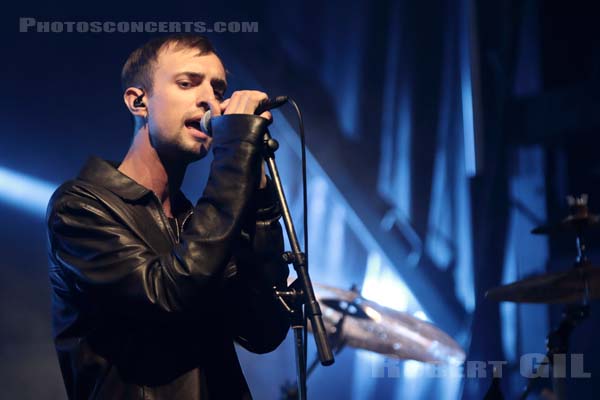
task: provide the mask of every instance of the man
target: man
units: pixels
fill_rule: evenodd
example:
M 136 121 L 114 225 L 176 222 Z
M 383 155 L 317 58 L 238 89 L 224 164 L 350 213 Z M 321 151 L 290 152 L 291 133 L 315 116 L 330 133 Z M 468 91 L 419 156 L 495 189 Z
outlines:
M 68 396 L 72 399 L 223 399 L 251 398 L 233 346 L 233 339 L 252 352 L 262 353 L 272 351 L 283 341 L 289 328 L 289 320 L 273 294 L 273 287 L 284 288 L 289 269 L 281 260 L 283 244 L 278 205 L 272 185 L 265 175 L 262 159 L 262 136 L 271 119 L 271 114 L 253 115 L 260 101 L 268 97 L 259 91 L 239 91 L 223 102 L 226 85 L 225 69 L 208 40 L 202 36 L 174 35 L 152 40 L 131 54 L 123 69 L 124 100 L 135 121 L 133 144 L 120 165 L 95 158 L 90 159 L 77 178 L 62 185 L 51 198 L 47 214 L 49 259 L 53 301 L 53 335 Z M 188 164 L 204 157 L 213 146 L 214 159 L 203 195 L 193 207 L 179 189 Z M 210 109 L 213 116 L 213 137 L 199 131 L 198 121 Z

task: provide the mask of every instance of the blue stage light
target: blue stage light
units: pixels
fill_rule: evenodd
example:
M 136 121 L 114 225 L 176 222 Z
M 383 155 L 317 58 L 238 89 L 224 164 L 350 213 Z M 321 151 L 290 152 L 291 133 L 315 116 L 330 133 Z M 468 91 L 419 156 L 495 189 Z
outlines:
M 58 185 L 1 167 L 0 168 L 0 201 L 7 203 L 17 208 L 44 218 L 49 199 L 58 186 Z

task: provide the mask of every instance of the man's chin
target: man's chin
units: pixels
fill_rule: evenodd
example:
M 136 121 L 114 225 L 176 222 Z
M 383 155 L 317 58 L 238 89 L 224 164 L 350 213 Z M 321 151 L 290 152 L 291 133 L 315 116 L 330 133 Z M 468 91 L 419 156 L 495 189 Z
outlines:
M 200 160 L 207 156 L 211 146 L 203 143 L 195 143 L 194 146 L 186 151 L 186 158 L 191 162 L 199 161 Z
M 210 149 L 212 143 L 212 139 L 208 137 L 204 138 L 193 137 L 189 137 L 186 146 L 188 151 L 197 154 L 201 158 L 205 157 Z

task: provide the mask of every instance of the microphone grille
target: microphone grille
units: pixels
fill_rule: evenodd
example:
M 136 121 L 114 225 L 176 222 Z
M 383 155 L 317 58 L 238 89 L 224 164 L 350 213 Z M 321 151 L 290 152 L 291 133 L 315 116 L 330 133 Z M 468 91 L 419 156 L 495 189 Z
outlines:
M 211 122 L 210 124 L 211 116 L 211 112 L 209 109 L 203 116 L 201 119 L 200 124 L 200 129 L 206 134 L 211 134 Z

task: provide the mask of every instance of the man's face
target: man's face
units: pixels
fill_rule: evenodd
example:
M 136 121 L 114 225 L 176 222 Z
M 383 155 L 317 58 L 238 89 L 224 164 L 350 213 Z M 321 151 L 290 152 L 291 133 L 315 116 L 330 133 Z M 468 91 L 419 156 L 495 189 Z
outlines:
M 206 155 L 212 143 L 212 138 L 200 131 L 198 123 L 210 105 L 215 106 L 223 100 L 223 95 L 226 88 L 226 79 L 225 70 L 219 58 L 211 53 L 198 56 L 198 49 L 184 49 L 174 50 L 172 45 L 160 51 L 154 72 L 152 93 L 148 99 L 150 139 L 154 147 L 160 155 L 176 161 L 180 160 L 186 163 L 198 160 Z

